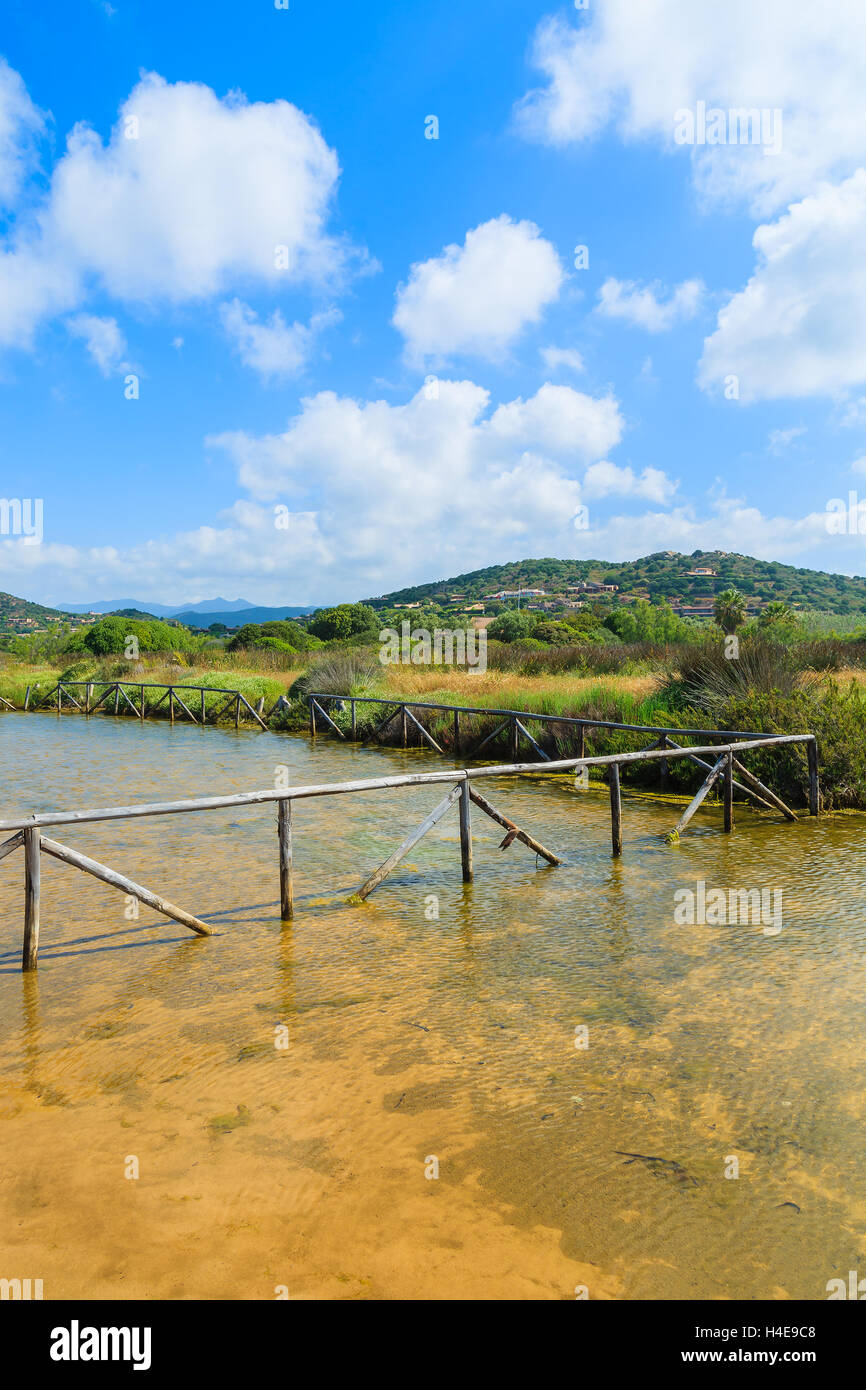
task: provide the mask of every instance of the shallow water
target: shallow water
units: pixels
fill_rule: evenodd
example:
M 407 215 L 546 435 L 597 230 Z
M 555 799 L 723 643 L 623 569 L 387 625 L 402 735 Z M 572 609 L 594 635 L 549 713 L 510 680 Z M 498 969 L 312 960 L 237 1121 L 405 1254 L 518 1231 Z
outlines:
M 862 1152 L 866 1050 L 863 817 L 853 815 L 789 824 L 738 805 L 735 835 L 722 835 L 720 810 L 703 809 L 676 849 L 662 843 L 680 811 L 672 802 L 624 794 L 624 859 L 611 861 L 606 791 L 576 791 L 567 777 L 485 782 L 484 795 L 566 859 L 552 870 L 517 843 L 501 853 L 502 831 L 474 808 L 475 883 L 462 885 L 456 812 L 450 812 L 364 905 L 344 901 L 444 795 L 443 787 L 411 788 L 295 804 L 296 918 L 280 925 L 274 807 L 57 828 L 54 836 L 150 887 L 219 928 L 205 941 L 146 909 L 129 921 L 123 895 L 44 855 L 39 978 L 20 974 L 23 905 L 21 853 L 0 863 L 0 1277 L 43 1278 L 45 1298 L 181 1298 L 471 1298 L 570 1299 L 584 1286 L 592 1298 L 826 1298 L 826 1281 L 866 1267 L 866 1185 Z M 334 740 L 96 717 L 3 714 L 4 815 L 225 793 L 273 786 L 276 765 L 289 765 L 291 782 L 320 782 L 445 767 L 433 753 L 342 746 Z M 701 881 L 712 887 L 782 890 L 782 928 L 674 924 L 675 892 Z M 588 1027 L 588 1048 L 575 1047 L 578 1026 Z

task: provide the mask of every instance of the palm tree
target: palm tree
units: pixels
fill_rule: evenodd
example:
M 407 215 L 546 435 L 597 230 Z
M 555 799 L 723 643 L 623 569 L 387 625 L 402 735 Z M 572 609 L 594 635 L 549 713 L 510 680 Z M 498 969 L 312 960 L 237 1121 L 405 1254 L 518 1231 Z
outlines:
M 716 622 L 727 635 L 735 634 L 736 630 L 745 621 L 745 601 L 743 596 L 738 590 L 731 588 L 722 592 L 716 597 L 714 605 L 714 617 Z
M 768 627 L 791 618 L 793 612 L 785 601 L 775 600 L 768 603 L 762 611 L 759 618 L 759 624 L 763 627 Z

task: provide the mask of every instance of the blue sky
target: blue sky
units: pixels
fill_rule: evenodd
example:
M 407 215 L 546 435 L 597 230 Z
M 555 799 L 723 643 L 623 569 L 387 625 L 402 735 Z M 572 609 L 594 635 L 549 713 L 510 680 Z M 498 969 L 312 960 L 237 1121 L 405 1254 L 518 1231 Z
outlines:
M 83 1 L 62 6 L 8 5 L 0 49 L 0 423 L 3 497 L 43 500 L 42 536 L 0 538 L 0 588 L 54 604 L 123 595 L 181 604 L 219 594 L 270 604 L 349 600 L 531 554 L 626 559 L 658 549 L 722 548 L 848 573 L 863 572 L 862 536 L 827 534 L 826 502 L 866 488 L 866 347 L 860 341 L 866 298 L 861 248 L 866 227 L 866 35 L 860 4 L 845 0 L 823 17 L 802 0 L 700 7 L 681 0 L 593 0 L 587 7 L 477 0 L 462 13 L 442 0 L 378 4 L 169 4 Z M 781 112 L 781 146 L 678 143 L 675 114 L 705 105 Z M 575 266 L 575 247 L 588 247 L 588 267 Z

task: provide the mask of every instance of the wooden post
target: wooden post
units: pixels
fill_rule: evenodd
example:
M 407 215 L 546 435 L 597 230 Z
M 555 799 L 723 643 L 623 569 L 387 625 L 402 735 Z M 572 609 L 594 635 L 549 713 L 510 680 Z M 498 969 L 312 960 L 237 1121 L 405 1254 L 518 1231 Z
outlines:
M 510 720 L 510 757 L 512 763 L 516 763 L 518 759 L 518 731 L 516 718 L 513 715 Z
M 239 693 L 236 699 L 235 720 L 235 725 L 236 731 L 239 727 L 240 717 L 240 697 Z
M 201 688 L 200 693 L 200 721 L 202 725 L 205 723 L 206 713 L 206 697 L 204 688 Z
M 309 700 L 310 726 L 310 734 L 314 737 L 317 731 L 316 727 L 315 702 L 310 695 Z
M 353 742 L 356 738 L 357 732 L 356 709 L 356 702 L 353 698 L 350 703 L 351 715 L 351 735 Z
M 609 781 L 611 816 L 612 850 L 613 857 L 620 857 L 622 853 L 622 821 L 619 765 L 613 762 L 610 766 Z
M 585 725 L 581 723 L 578 726 L 578 751 L 577 756 L 581 758 L 585 757 L 585 746 L 586 742 L 585 731 Z
M 400 708 L 401 718 L 401 747 L 405 749 L 407 746 L 407 722 L 406 707 L 404 703 Z
M 143 721 L 145 717 L 145 706 L 144 685 L 141 683 L 140 690 L 140 719 Z
M 453 744 L 454 754 L 459 753 L 460 747 L 459 709 L 455 709 L 453 720 Z
M 115 683 L 114 694 L 114 714 L 117 715 L 119 711 L 120 690 L 119 683 Z
M 92 683 L 88 683 L 86 687 L 85 706 L 85 713 L 89 715 L 91 711 L 91 700 L 94 687 Z
M 62 714 L 61 695 L 61 686 L 58 682 L 57 693 L 57 710 L 58 714 Z
M 173 689 L 170 685 L 169 690 L 169 700 L 170 722 L 172 725 L 174 722 L 174 694 Z
M 669 771 L 669 764 L 667 759 L 660 760 L 660 789 L 663 794 L 668 788 Z M 667 734 L 662 734 L 659 743 L 659 748 L 666 748 L 668 745 Z
M 724 831 L 729 834 L 733 829 L 733 795 L 734 789 L 733 766 L 733 752 L 729 751 L 726 757 L 724 768 Z
M 462 876 L 464 882 L 471 882 L 473 878 L 473 855 L 472 844 L 470 792 L 468 780 L 462 783 L 459 805 L 459 814 Z
M 35 970 L 37 965 L 40 919 L 40 831 L 34 828 L 24 830 L 25 874 L 25 917 L 22 965 L 24 971 Z
M 293 919 L 293 861 L 292 838 L 292 806 L 290 798 L 285 798 L 278 803 L 278 827 L 280 870 L 280 900 L 281 920 L 285 921 Z
M 807 745 L 809 776 L 809 805 L 810 815 L 817 816 L 820 811 L 820 794 L 817 740 L 813 738 Z
M 31 687 L 29 684 L 26 689 L 25 698 L 23 708 L 25 712 L 28 710 L 31 692 Z

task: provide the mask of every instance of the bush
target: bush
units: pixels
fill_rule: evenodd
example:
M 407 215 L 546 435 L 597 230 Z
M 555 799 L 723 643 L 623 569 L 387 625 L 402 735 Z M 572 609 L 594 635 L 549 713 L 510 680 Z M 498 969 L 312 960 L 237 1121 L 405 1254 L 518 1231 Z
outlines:
M 114 616 L 108 616 L 98 621 L 85 632 L 83 639 L 83 648 L 97 656 L 118 655 L 124 653 L 129 637 L 135 637 L 140 652 L 167 652 L 196 650 L 199 644 L 188 629 L 167 624 L 157 620 L 143 621 Z M 75 650 L 68 645 L 66 650 Z
M 508 643 L 528 638 L 532 635 L 537 624 L 537 620 L 534 614 L 525 610 L 510 610 L 501 614 L 493 620 L 487 628 L 488 638 Z
M 329 695 L 364 695 L 370 693 L 381 680 L 383 669 L 378 657 L 368 648 L 336 649 L 324 654 L 313 662 L 305 673 L 294 682 L 289 691 L 290 698 L 296 699 L 305 697 L 310 693 L 319 693 Z
M 318 610 L 308 624 L 307 629 L 310 633 L 324 641 L 341 640 L 363 633 L 373 634 L 379 630 L 380 622 L 377 613 L 370 606 L 360 603 L 354 603 Z

